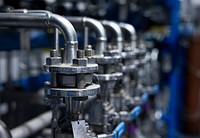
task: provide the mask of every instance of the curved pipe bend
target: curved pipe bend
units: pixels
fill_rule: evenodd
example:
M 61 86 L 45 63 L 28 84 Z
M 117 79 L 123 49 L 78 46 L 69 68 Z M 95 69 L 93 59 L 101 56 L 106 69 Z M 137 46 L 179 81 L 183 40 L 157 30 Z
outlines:
M 104 28 L 106 28 L 110 29 L 114 34 L 115 32 L 116 37 L 117 47 L 120 53 L 122 50 L 123 40 L 123 36 L 120 26 L 116 23 L 117 22 L 104 20 L 100 22 L 106 27 Z
M 92 18 L 84 17 L 77 17 L 67 16 L 66 18 L 73 24 L 80 26 L 85 26 L 93 29 L 97 34 L 97 46 L 95 52 L 95 54 L 99 55 L 103 55 L 103 53 L 105 50 L 107 43 L 107 39 L 106 32 L 102 24 L 97 20 Z
M 134 26 L 130 25 L 132 24 L 124 23 L 119 23 L 119 25 L 121 28 L 123 30 L 129 33 L 131 42 L 132 49 L 135 49 L 136 45 L 136 38 L 137 40 L 136 32 Z
M 75 51 L 77 48 L 78 43 L 77 38 L 76 32 L 74 28 L 70 22 L 68 20 L 61 16 L 56 14 L 54 14 L 48 11 L 38 10 L 14 10 L 15 11 L 10 11 L 7 13 L 0 13 L 0 26 L 3 27 L 55 27 L 59 29 L 62 33 L 64 37 L 65 41 L 65 55 L 64 53 L 66 60 L 65 58 L 65 63 L 69 63 L 70 64 L 72 63 L 72 59 L 76 57 L 76 53 Z

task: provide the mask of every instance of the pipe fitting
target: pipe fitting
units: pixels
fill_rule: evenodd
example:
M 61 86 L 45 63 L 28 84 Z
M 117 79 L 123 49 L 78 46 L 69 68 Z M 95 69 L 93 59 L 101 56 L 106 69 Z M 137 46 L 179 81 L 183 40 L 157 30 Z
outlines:
M 14 10 L 15 11 L 10 11 L 7 13 L 0 13 L 0 26 L 3 27 L 54 27 L 59 29 L 62 33 L 64 37 L 65 41 L 65 50 L 64 55 L 65 59 L 64 62 L 70 64 L 72 63 L 72 59 L 76 58 L 76 51 L 78 43 L 77 38 L 76 32 L 74 28 L 70 22 L 68 20 L 61 16 L 47 11 L 39 10 Z
M 67 16 L 66 18 L 73 24 L 80 26 L 88 27 L 93 29 L 97 34 L 97 46 L 95 52 L 96 55 L 103 55 L 103 53 L 105 50 L 107 43 L 107 39 L 106 32 L 103 26 L 98 20 L 86 17 L 77 17 Z
M 116 23 L 117 22 L 104 20 L 102 21 L 101 22 L 105 28 L 110 29 L 116 36 L 116 38 L 117 48 L 120 53 L 122 50 L 123 41 L 123 37 L 122 32 L 120 26 Z
M 123 22 L 119 23 L 120 28 L 125 31 L 129 33 L 130 37 L 130 38 L 132 49 L 135 49 L 136 47 L 136 41 L 137 37 L 136 32 L 134 26 L 131 26 L 133 25 L 126 23 L 121 23 Z

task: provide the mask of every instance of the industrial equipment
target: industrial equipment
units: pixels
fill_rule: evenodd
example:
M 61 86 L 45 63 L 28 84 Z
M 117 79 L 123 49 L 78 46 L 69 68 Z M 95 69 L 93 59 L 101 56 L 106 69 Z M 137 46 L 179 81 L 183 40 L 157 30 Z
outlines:
M 5 2 L 0 13 L 0 36 L 5 40 L 0 47 L 0 134 L 0 138 L 108 138 L 149 137 L 160 136 L 158 129 L 151 130 L 157 127 L 156 125 L 161 122 L 162 114 L 158 117 L 157 113 L 163 113 L 157 106 L 156 99 L 159 95 L 160 87 L 160 77 L 159 50 L 155 45 L 152 40 L 146 40 L 144 36 L 144 32 L 137 32 L 135 27 L 128 20 L 129 12 L 134 11 L 133 7 L 129 9 L 128 1 L 108 1 L 100 0 L 97 2 L 89 1 L 85 2 L 81 0 L 75 1 L 41 1 L 42 5 L 38 5 L 32 1 L 23 1 L 19 0 L 19 4 Z M 116 8 L 117 4 L 119 7 L 119 19 L 110 16 L 110 9 Z M 15 5 L 17 8 L 6 7 Z M 134 1 L 130 1 L 132 6 Z M 94 9 L 94 13 L 90 12 Z

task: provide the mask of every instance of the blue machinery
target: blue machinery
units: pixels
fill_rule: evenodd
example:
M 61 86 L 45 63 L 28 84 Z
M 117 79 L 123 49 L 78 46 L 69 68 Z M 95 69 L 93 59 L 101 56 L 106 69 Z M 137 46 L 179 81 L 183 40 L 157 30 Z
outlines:
M 169 96 L 170 102 L 169 100 L 169 105 L 166 117 L 167 117 L 168 131 L 168 137 L 171 138 L 179 137 L 180 133 L 179 134 L 180 125 L 179 127 L 180 121 L 180 115 L 181 105 L 183 98 L 183 79 L 184 81 L 183 74 L 183 69 L 180 62 L 182 62 L 178 59 L 181 58 L 182 54 L 178 54 L 179 57 L 177 57 L 177 53 L 178 45 L 177 43 L 179 36 L 180 15 L 180 1 L 178 0 L 172 1 L 174 0 L 166 0 L 167 7 L 168 6 L 169 6 L 171 13 L 170 12 L 171 17 L 170 26 L 170 34 L 166 41 L 168 44 L 170 51 L 172 63 L 172 69 L 169 75 Z

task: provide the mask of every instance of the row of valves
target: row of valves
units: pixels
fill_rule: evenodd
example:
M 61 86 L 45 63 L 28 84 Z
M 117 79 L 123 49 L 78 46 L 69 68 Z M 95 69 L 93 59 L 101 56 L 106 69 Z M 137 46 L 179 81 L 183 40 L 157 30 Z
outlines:
M 59 138 L 69 137 L 80 138 L 116 138 L 121 137 L 123 133 L 126 133 L 126 127 L 132 123 L 139 115 L 142 111 L 142 107 L 148 101 L 148 96 L 156 94 L 159 90 L 158 84 L 159 80 L 158 50 L 150 43 L 137 42 L 136 31 L 132 25 L 125 23 L 118 23 L 113 21 L 101 20 L 102 21 L 86 17 L 64 17 L 47 11 L 39 10 L 12 10 L 5 13 L 0 13 L 0 26 L 5 27 L 51 27 L 55 28 L 55 47 L 50 52 L 50 56 L 46 58 L 46 62 L 43 66 L 44 70 L 50 73 L 50 82 L 45 82 L 45 102 L 52 107 L 52 118 L 51 122 L 52 132 L 52 138 Z M 84 48 L 80 49 L 78 45 L 76 30 L 84 31 Z M 96 34 L 96 45 L 89 45 L 88 38 L 92 31 Z M 59 48 L 59 33 L 61 32 L 65 40 L 64 47 Z

